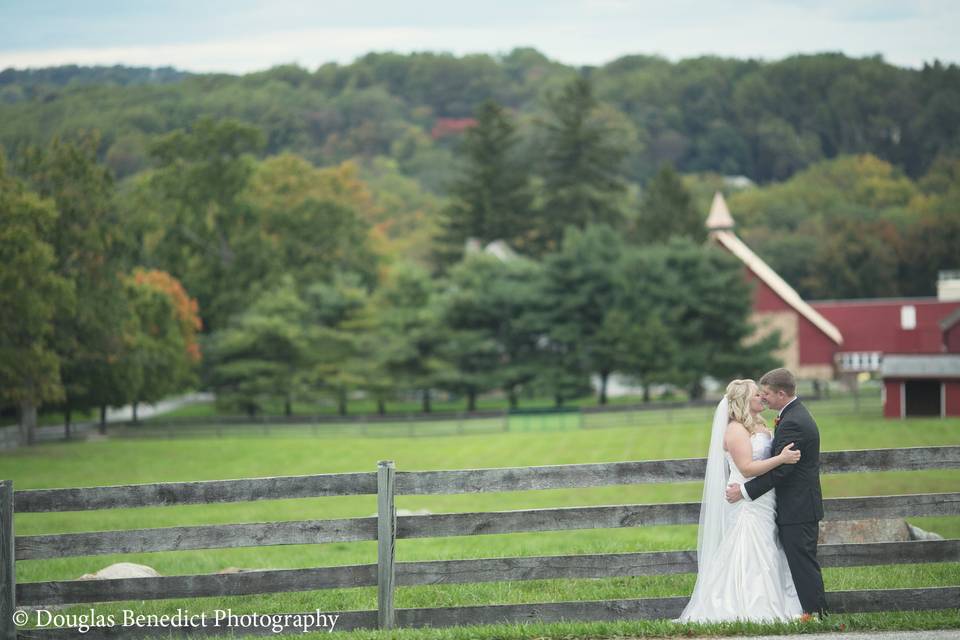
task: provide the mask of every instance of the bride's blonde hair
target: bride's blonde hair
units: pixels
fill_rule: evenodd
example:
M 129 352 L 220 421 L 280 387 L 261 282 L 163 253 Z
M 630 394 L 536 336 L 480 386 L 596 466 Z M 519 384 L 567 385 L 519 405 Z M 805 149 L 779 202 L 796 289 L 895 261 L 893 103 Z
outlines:
M 728 384 L 725 394 L 728 400 L 729 410 L 729 419 L 743 424 L 751 435 L 756 433 L 765 427 L 765 421 L 757 414 L 753 414 L 750 410 L 750 401 L 759 389 L 756 383 L 750 379 L 735 379 Z

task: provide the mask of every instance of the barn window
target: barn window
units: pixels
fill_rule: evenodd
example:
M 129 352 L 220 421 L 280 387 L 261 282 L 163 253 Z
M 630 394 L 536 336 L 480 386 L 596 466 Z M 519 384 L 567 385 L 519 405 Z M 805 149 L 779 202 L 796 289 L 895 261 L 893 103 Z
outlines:
M 916 308 L 912 305 L 906 305 L 901 307 L 901 327 L 905 330 L 912 330 L 916 328 Z

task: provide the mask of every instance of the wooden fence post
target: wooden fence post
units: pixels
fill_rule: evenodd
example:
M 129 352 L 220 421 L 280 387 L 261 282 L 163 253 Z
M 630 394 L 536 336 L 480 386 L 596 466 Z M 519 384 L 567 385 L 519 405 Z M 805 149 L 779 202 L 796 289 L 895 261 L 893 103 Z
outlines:
M 394 461 L 378 461 L 378 624 L 381 629 L 392 629 L 395 625 L 394 594 L 395 568 L 396 513 L 394 501 L 395 481 Z
M 16 640 L 16 625 L 12 619 L 15 608 L 15 579 L 14 497 L 13 480 L 1 480 L 0 485 L 0 640 Z

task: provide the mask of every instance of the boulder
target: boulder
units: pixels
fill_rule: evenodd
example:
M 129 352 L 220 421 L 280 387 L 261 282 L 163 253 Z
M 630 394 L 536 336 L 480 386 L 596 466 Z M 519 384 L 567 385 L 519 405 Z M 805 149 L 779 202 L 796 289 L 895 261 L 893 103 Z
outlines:
M 869 519 L 867 520 L 860 520 L 820 522 L 819 544 L 867 543 L 909 541 L 910 535 L 905 521 L 901 519 Z
M 833 521 L 821 521 L 819 525 L 819 535 L 818 544 L 868 543 L 881 542 L 898 542 L 914 540 L 927 540 L 944 539 L 937 534 L 928 532 L 911 525 L 903 519 L 867 519 L 863 520 Z
M 911 539 L 916 540 L 943 540 L 944 538 L 939 534 L 933 532 L 929 532 L 908 523 L 906 523 L 911 535 Z
M 154 569 L 146 565 L 124 562 L 120 562 L 108 566 L 92 574 L 84 574 L 77 579 L 82 580 L 111 579 L 126 578 L 157 577 L 162 576 Z

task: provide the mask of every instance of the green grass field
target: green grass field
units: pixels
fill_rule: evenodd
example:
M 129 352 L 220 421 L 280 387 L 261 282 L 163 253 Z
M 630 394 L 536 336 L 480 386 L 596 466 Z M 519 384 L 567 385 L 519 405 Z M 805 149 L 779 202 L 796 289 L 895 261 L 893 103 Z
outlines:
M 276 431 L 268 438 L 252 432 L 247 437 L 123 440 L 38 445 L 32 448 L 0 454 L 0 476 L 14 480 L 16 489 L 85 486 L 375 470 L 378 459 L 394 459 L 397 470 L 451 469 L 703 457 L 710 424 L 703 409 L 659 416 L 646 414 L 636 424 L 598 429 L 554 428 L 549 421 L 539 423 L 543 428 L 451 437 L 312 437 L 303 430 Z M 66 513 L 16 515 L 17 535 L 208 524 L 370 516 L 376 512 L 375 496 L 344 497 Z M 226 568 L 294 568 L 376 562 L 376 542 L 362 542 L 100 556 L 17 562 L 17 582 L 73 579 L 118 561 L 148 564 L 164 575 L 211 573 Z M 397 561 L 686 549 L 696 547 L 696 526 L 655 527 L 403 540 L 397 542 Z M 421 607 L 689 595 L 695 575 L 533 581 L 398 588 L 396 607 Z M 437 513 L 610 504 L 699 501 L 700 483 L 673 484 L 441 496 L 398 496 L 397 509 L 424 509 Z M 139 614 L 174 613 L 179 608 L 266 613 L 313 611 L 339 612 L 377 608 L 375 587 L 255 596 L 97 604 L 97 614 L 133 609 Z M 834 450 L 960 444 L 960 420 L 887 421 L 873 416 L 832 415 L 818 415 L 823 450 Z M 474 629 L 395 632 L 396 637 L 464 638 L 469 637 L 600 637 L 639 635 L 683 635 L 693 628 L 660 621 L 496 626 Z M 824 497 L 960 491 L 960 469 L 823 476 Z M 960 563 L 824 569 L 827 590 L 960 585 Z M 960 609 L 940 613 L 843 615 L 805 630 L 827 629 L 843 623 L 849 629 L 960 628 Z M 960 517 L 910 519 L 912 523 L 950 538 L 960 538 Z M 716 634 L 795 631 L 791 625 L 732 626 L 696 628 L 695 633 Z M 389 637 L 386 633 L 354 632 L 355 637 Z M 90 605 L 78 605 L 64 611 L 86 612 Z

